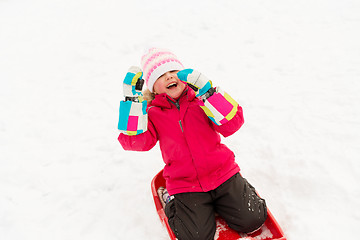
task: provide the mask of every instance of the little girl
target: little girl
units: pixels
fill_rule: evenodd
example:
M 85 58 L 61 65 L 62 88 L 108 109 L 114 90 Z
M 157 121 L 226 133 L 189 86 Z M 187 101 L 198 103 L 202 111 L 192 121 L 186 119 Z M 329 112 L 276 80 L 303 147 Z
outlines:
M 142 70 L 137 67 L 131 67 L 124 81 L 124 89 L 125 101 L 121 101 L 118 127 L 121 132 L 118 139 L 125 150 L 140 151 L 147 151 L 153 148 L 158 140 L 165 165 L 163 173 L 166 183 L 166 188 L 171 197 L 165 206 L 165 212 L 169 220 L 170 226 L 179 240 L 190 240 L 197 239 L 204 240 L 213 239 L 216 230 L 215 213 L 219 214 L 227 223 L 230 227 L 239 232 L 248 233 L 258 229 L 265 221 L 267 217 L 267 210 L 265 201 L 256 194 L 255 190 L 239 173 L 240 169 L 235 160 L 234 154 L 228 147 L 221 143 L 220 134 L 227 137 L 236 132 L 244 122 L 242 108 L 225 92 L 218 87 L 214 88 L 211 81 L 202 74 L 192 69 L 185 69 L 175 55 L 167 50 L 152 48 L 141 58 Z M 147 88 L 142 97 L 142 76 L 145 80 Z

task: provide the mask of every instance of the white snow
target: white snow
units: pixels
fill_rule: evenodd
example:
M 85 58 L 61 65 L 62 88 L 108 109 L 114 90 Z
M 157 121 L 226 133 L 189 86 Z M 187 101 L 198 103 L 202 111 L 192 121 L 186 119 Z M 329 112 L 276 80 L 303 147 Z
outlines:
M 172 49 L 186 67 L 198 69 L 228 92 L 244 107 L 245 123 L 241 130 L 224 141 L 235 153 L 243 175 L 255 186 L 270 208 L 287 236 L 290 240 L 353 238 L 359 236 L 356 230 L 360 224 L 360 80 L 360 2 L 356 0 L 288 0 L 218 1 L 212 0 L 184 1 L 46 0 L 1 0 L 0 8 L 0 238 L 8 240 L 27 240 L 169 239 L 156 214 L 150 190 L 150 180 L 163 166 L 158 146 L 146 153 L 123 151 L 117 140 L 118 105 L 122 95 L 122 82 L 129 66 L 139 65 L 141 56 L 147 47 L 156 46 Z

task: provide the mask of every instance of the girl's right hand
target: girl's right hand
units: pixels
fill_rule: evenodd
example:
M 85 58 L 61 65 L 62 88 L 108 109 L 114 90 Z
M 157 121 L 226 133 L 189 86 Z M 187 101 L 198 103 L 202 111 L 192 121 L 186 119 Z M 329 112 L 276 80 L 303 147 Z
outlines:
M 129 68 L 127 73 L 123 82 L 123 91 L 125 99 L 126 100 L 137 101 L 139 96 L 143 96 L 142 92 L 142 88 L 144 84 L 144 80 L 142 79 L 143 73 L 140 67 L 134 66 L 133 66 Z
M 147 101 L 144 101 L 142 97 L 143 95 L 141 91 L 144 83 L 142 76 L 143 74 L 141 68 L 133 66 L 128 69 L 128 71 L 123 82 L 123 92 L 125 97 L 125 101 L 120 101 L 119 115 L 118 128 L 121 132 L 127 135 L 138 135 L 146 131 L 147 131 L 148 118 L 146 110 L 147 108 Z

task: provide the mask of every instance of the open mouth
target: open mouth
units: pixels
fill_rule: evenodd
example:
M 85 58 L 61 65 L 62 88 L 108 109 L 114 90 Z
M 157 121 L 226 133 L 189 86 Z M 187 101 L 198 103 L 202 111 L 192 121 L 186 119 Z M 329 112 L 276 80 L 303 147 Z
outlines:
M 170 83 L 167 87 L 167 89 L 171 89 L 176 88 L 178 84 L 176 83 Z

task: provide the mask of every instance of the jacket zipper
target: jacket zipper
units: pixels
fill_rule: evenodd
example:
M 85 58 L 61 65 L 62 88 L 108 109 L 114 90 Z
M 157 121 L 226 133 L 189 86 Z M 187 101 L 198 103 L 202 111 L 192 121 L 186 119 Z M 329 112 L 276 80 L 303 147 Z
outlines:
M 174 103 L 178 110 L 180 110 L 180 107 L 179 100 L 175 100 L 177 101 Z M 183 131 L 184 133 L 181 120 L 180 118 L 179 123 L 182 133 Z
M 168 100 L 168 101 L 172 103 L 176 106 L 178 110 L 180 110 L 180 106 L 179 102 L 181 97 L 186 93 L 187 93 L 188 89 L 187 89 L 184 91 L 183 92 L 177 100 L 173 99 L 172 97 L 168 96 L 169 97 Z M 182 123 L 180 118 L 179 123 L 182 133 L 183 131 L 184 133 Z M 171 98 L 173 100 L 175 101 L 171 101 L 169 98 Z
M 182 132 L 184 132 L 183 129 L 181 120 L 179 120 L 180 127 Z
M 178 101 L 178 100 L 174 103 L 178 110 L 180 110 L 180 105 Z
M 173 103 L 179 111 L 180 109 L 179 98 L 178 100 L 174 100 L 176 101 L 174 102 L 170 100 L 169 102 Z M 182 123 L 180 118 L 179 123 L 182 133 L 183 131 L 184 133 Z

